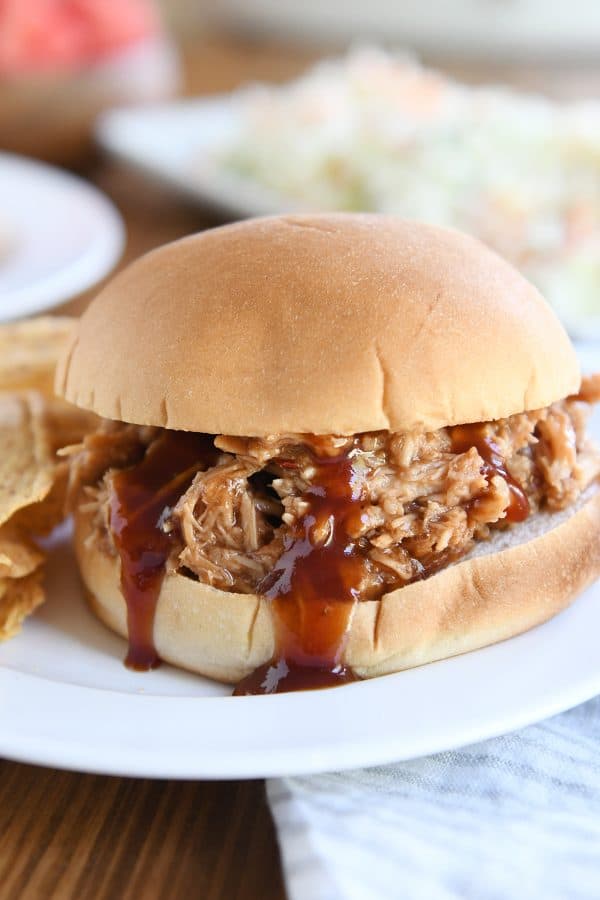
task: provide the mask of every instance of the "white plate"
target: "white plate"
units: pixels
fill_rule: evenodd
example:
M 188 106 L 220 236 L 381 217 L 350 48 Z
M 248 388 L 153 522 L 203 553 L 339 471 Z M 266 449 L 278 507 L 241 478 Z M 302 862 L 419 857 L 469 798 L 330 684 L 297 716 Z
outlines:
M 49 567 L 47 604 L 25 625 L 22 635 L 0 646 L 0 756 L 46 765 L 111 774 L 173 778 L 244 778 L 317 772 L 367 766 L 442 751 L 510 731 L 563 710 L 600 693 L 600 581 L 552 621 L 512 640 L 459 657 L 398 674 L 334 689 L 276 696 L 232 698 L 227 688 L 166 666 L 149 673 L 133 673 L 122 666 L 125 643 L 105 629 L 86 608 L 68 542 L 67 528 L 55 539 Z M 587 347 L 583 365 L 592 369 L 599 360 L 598 348 Z M 593 429 L 598 440 L 600 433 L 597 420 Z
M 493 647 L 403 673 L 331 690 L 263 697 L 231 698 L 225 688 L 166 666 L 149 673 L 132 673 L 122 666 L 125 643 L 111 634 L 85 608 L 68 546 L 60 542 L 50 564 L 49 601 L 25 627 L 22 635 L 0 647 L 0 756 L 57 767 L 111 774 L 173 778 L 240 778 L 307 773 L 380 764 L 445 750 L 509 731 L 580 703 L 600 692 L 600 657 L 597 637 L 600 630 L 600 587 L 596 585 L 556 619 L 526 634 Z
M 385 42 L 400 41 L 404 45 L 421 49 L 445 58 L 452 56 L 461 58 L 526 60 L 530 64 L 532 56 L 555 59 L 557 55 L 578 58 L 585 56 L 596 58 L 600 16 L 597 0 L 571 0 L 570 4 L 550 3 L 546 0 L 513 0 L 509 3 L 466 0 L 428 0 L 404 0 L 400 3 L 392 3 L 388 0 L 327 0 L 305 0 L 301 3 L 283 3 L 279 0 L 221 0 L 210 13 L 220 22 L 238 31 L 247 31 L 263 40 L 267 35 L 280 41 L 304 40 L 313 46 L 334 41 L 345 43 L 372 37 Z
M 314 207 L 270 189 L 252 178 L 226 171 L 215 164 L 216 150 L 226 145 L 239 123 L 244 100 L 241 95 L 233 93 L 205 99 L 192 99 L 156 105 L 111 110 L 100 117 L 97 127 L 97 138 L 104 149 L 130 166 L 176 189 L 181 195 L 205 208 L 211 208 L 225 220 L 294 212 L 311 211 Z M 559 284 L 565 282 L 557 299 L 557 312 L 571 335 L 577 338 L 591 337 L 600 339 L 600 315 L 590 311 L 577 279 L 570 283 L 568 273 L 561 278 L 556 272 L 552 279 Z
M 128 108 L 124 107 L 106 112 L 99 117 L 96 130 L 97 139 L 103 148 L 131 166 L 172 186 L 204 207 L 209 206 L 229 218 L 242 218 L 300 210 L 299 206 L 251 181 L 228 176 L 222 172 L 216 173 L 210 161 L 210 152 L 230 135 L 238 118 L 236 95 L 222 95 L 207 99 L 197 99 Z
M 0 152 L 0 322 L 41 311 L 66 301 L 95 284 L 111 270 L 121 255 L 124 244 L 124 228 L 120 217 L 113 205 L 95 188 L 81 179 L 61 170 L 26 158 Z

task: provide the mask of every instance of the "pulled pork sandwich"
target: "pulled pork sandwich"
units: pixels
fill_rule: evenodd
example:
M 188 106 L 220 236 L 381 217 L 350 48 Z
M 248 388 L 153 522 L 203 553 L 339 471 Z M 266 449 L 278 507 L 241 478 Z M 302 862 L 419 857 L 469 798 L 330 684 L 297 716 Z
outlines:
M 458 233 L 386 217 L 341 214 L 260 219 L 220 228 L 164 246 L 135 262 L 108 285 L 86 312 L 57 376 L 57 389 L 66 399 L 105 418 L 99 430 L 68 452 L 77 554 L 92 608 L 105 624 L 129 639 L 129 665 L 149 669 L 161 659 L 238 686 L 237 693 L 260 693 L 331 684 L 388 673 L 479 648 L 529 629 L 560 611 L 600 573 L 600 456 L 586 434 L 586 419 L 600 392 L 600 379 L 581 379 L 574 352 L 562 327 L 536 290 L 505 262 L 476 241 Z

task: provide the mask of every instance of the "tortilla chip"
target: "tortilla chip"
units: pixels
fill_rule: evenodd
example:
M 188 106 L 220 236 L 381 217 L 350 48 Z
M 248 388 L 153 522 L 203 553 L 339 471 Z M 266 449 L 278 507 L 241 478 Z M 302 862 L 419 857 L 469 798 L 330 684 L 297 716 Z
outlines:
M 0 527 L 0 579 L 18 579 L 30 574 L 40 566 L 45 558 L 44 554 L 12 521 Z
M 76 320 L 68 317 L 54 317 L 49 316 L 35 318 L 0 326 L 0 389 L 13 391 L 33 389 L 38 390 L 47 395 L 53 395 L 54 372 L 58 358 L 70 339 Z
M 39 570 L 23 578 L 13 579 L 0 579 L 0 641 L 7 640 L 19 632 L 25 618 L 44 602 L 44 593 L 41 583 L 41 572 Z
M 22 508 L 12 515 L 9 524 L 13 524 L 18 527 L 20 531 L 38 536 L 48 536 L 66 517 L 66 501 L 69 478 L 69 467 L 67 461 L 62 461 L 54 467 L 53 476 L 54 480 L 51 488 L 47 495 L 40 501 Z
M 0 525 L 7 521 L 15 512 L 25 506 L 38 502 L 48 495 L 53 485 L 55 472 L 54 456 L 44 421 L 44 398 L 39 394 L 31 392 L 24 394 L 0 394 Z
M 42 567 L 46 556 L 31 539 L 31 535 L 46 535 L 64 519 L 69 473 L 68 461 L 57 455 L 62 447 L 80 443 L 85 435 L 97 428 L 99 419 L 93 414 L 79 409 L 53 395 L 54 374 L 58 357 L 71 338 L 75 320 L 66 318 L 41 317 L 0 327 L 0 641 L 10 638 L 20 630 L 23 620 L 43 602 Z
M 98 417 L 93 414 L 79 409 L 57 398 L 48 398 L 43 401 L 44 405 L 43 422 L 48 442 L 53 453 L 52 485 L 49 491 L 41 500 L 27 505 L 14 513 L 11 520 L 25 531 L 37 535 L 48 535 L 66 516 L 66 501 L 69 478 L 69 462 L 57 454 L 59 450 L 68 445 L 79 445 L 86 434 L 97 429 Z

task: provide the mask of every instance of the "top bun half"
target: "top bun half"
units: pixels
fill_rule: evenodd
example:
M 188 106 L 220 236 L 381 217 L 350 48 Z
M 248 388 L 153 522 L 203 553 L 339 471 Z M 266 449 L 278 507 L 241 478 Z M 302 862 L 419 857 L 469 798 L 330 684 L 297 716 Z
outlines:
M 252 436 L 284 432 L 347 434 L 373 430 L 434 430 L 447 425 L 496 419 L 547 405 L 577 390 L 581 379 L 577 360 L 565 331 L 538 292 L 516 270 L 476 240 L 456 232 L 385 216 L 334 214 L 278 217 L 250 220 L 197 234 L 164 246 L 140 258 L 111 281 L 88 308 L 57 372 L 57 392 L 72 402 L 108 418 L 175 429 Z

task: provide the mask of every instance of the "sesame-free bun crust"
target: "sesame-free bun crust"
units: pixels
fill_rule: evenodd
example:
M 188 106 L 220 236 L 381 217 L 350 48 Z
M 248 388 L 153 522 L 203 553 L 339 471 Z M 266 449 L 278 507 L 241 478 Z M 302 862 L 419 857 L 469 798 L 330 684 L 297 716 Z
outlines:
M 579 389 L 579 367 L 565 331 L 537 291 L 513 268 L 479 242 L 459 233 L 384 216 L 339 214 L 251 220 L 200 233 L 155 250 L 133 263 L 108 284 L 82 317 L 78 331 L 58 370 L 56 387 L 69 401 L 112 419 L 200 432 L 255 435 L 283 432 L 350 433 L 373 430 L 436 429 L 446 425 L 495 419 L 546 405 Z
M 475 555 L 425 580 L 396 590 L 377 601 L 358 602 L 343 659 L 362 677 L 382 675 L 463 653 L 509 638 L 543 622 L 564 608 L 600 574 L 600 493 L 596 493 L 572 509 L 551 515 L 541 513 L 477 546 Z M 270 604 L 265 598 L 221 591 L 179 574 L 165 576 L 158 603 L 154 634 L 157 651 L 163 660 L 224 682 L 236 682 L 272 657 L 274 652 L 274 627 Z M 107 554 L 93 529 L 89 512 L 76 512 L 75 544 L 80 566 L 92 609 L 105 624 L 124 637 L 127 633 L 125 604 L 120 589 L 120 569 L 118 559 Z

